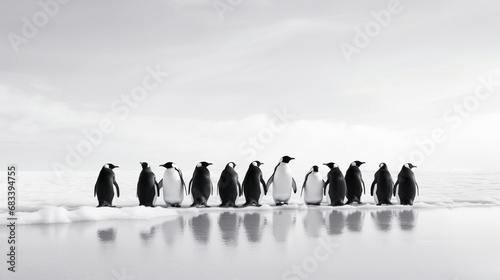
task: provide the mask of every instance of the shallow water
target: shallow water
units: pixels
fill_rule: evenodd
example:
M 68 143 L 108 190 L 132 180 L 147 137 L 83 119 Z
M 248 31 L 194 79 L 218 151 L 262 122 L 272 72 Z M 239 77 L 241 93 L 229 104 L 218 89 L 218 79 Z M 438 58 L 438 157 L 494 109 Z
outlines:
M 375 209 L 326 209 L 322 207 L 305 209 L 278 208 L 266 209 L 249 208 L 235 211 L 216 209 L 193 211 L 181 209 L 178 215 L 146 220 L 111 220 L 79 223 L 18 225 L 18 271 L 15 275 L 2 268 L 0 279 L 247 279 L 500 279 L 500 221 L 500 207 L 478 207 L 423 209 L 410 208 L 394 209 L 383 207 Z M 5 240 L 6 232 L 1 230 L 2 244 L 6 244 Z

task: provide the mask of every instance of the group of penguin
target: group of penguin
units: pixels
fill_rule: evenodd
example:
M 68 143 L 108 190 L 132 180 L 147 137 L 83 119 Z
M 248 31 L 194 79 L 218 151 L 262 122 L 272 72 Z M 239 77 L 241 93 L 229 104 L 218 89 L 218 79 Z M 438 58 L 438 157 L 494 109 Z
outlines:
M 291 197 L 291 191 L 297 193 L 297 186 L 292 174 L 289 164 L 293 157 L 283 156 L 266 183 L 260 167 L 263 163 L 259 161 L 253 161 L 250 165 L 241 185 L 233 162 L 229 162 L 222 172 L 217 185 L 221 203 L 220 207 L 236 207 L 236 199 L 244 194 L 246 202 L 241 206 L 260 206 L 260 201 L 262 190 L 265 196 L 272 184 L 274 188 L 272 195 L 277 206 L 287 204 Z M 172 162 L 168 162 L 159 166 L 166 168 L 162 179 L 158 183 L 155 175 L 147 162 L 141 162 L 142 170 L 139 176 L 137 187 L 137 196 L 141 206 L 154 206 L 162 188 L 164 201 L 168 207 L 180 207 L 185 195 L 191 194 L 193 199 L 192 207 L 209 207 L 207 203 L 209 198 L 213 193 L 213 187 L 208 166 L 213 164 L 203 161 L 197 164 L 187 189 L 181 170 Z M 364 183 L 359 167 L 366 162 L 353 161 L 347 170 L 345 177 L 337 164 L 332 162 L 323 164 L 330 168 L 326 182 L 321 177 L 318 166 L 314 165 L 306 175 L 301 192 L 307 205 L 320 205 L 325 195 L 330 206 L 342 206 L 347 198 L 346 204 L 356 203 L 361 204 L 361 195 L 366 192 Z M 392 204 L 391 199 L 394 195 L 401 205 L 412 205 L 419 190 L 412 168 L 417 167 L 410 163 L 404 164 L 399 174 L 395 185 L 386 163 L 381 163 L 378 170 L 375 174 L 370 193 L 377 205 Z M 94 194 L 98 199 L 98 207 L 108 206 L 113 207 L 112 202 L 114 195 L 113 185 L 119 198 L 120 193 L 113 169 L 119 167 L 109 163 L 103 166 L 97 179 L 94 190 Z

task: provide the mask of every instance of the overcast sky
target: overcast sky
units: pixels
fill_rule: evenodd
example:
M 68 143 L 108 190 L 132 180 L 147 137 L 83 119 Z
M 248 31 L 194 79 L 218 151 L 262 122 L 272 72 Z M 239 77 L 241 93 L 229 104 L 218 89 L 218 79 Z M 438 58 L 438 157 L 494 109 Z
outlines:
M 335 161 L 345 170 L 351 161 L 359 159 L 368 162 L 366 169 L 375 170 L 383 160 L 393 169 L 399 169 L 402 163 L 411 160 L 424 170 L 500 170 L 500 142 L 500 1 L 400 1 L 398 5 L 384 1 L 285 1 L 255 0 L 97 1 L 74 0 L 43 9 L 37 1 L 0 1 L 0 98 L 1 160 L 4 164 L 17 163 L 21 169 L 52 170 L 55 162 L 72 170 L 98 170 L 105 162 L 112 162 L 126 169 L 139 169 L 139 160 L 156 165 L 173 160 L 188 174 L 197 162 L 203 160 L 215 162 L 215 170 L 221 170 L 228 161 L 234 161 L 245 169 L 251 160 L 258 159 L 266 163 L 269 173 L 282 155 L 296 156 L 295 170 L 307 170 L 311 165 Z M 76 148 L 89 147 L 84 132 L 98 130 L 102 121 L 111 127 L 82 154 Z M 121 99 L 139 91 L 145 80 L 149 89 L 141 100 L 126 103 Z M 437 138 L 420 149 L 416 142 L 432 137 L 435 129 Z M 479 79 L 490 80 L 489 90 Z M 346 45 L 356 52 L 345 55 Z M 454 106 L 465 103 L 460 113 Z M 155 70 L 160 76 L 150 76 Z M 473 95 L 478 87 L 480 95 Z

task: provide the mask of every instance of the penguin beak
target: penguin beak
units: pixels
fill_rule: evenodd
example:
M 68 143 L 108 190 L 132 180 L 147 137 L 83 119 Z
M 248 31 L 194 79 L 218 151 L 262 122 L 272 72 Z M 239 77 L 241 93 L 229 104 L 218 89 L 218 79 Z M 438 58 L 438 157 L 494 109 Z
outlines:
M 207 165 L 213 165 L 213 163 L 207 163 Z
M 158 165 L 161 167 L 165 167 L 165 165 Z
M 114 166 L 114 168 L 119 168 L 119 166 Z
M 290 158 L 290 160 L 294 160 L 296 158 L 291 157 L 293 158 Z
M 327 163 L 323 163 L 323 165 L 327 166 L 329 164 Z
M 367 163 L 365 162 L 361 162 L 360 165 Z

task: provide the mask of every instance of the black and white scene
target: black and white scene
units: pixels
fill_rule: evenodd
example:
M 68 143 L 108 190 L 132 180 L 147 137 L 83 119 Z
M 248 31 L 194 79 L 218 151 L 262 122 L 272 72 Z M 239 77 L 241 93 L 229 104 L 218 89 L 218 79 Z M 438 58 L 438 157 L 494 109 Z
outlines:
M 311 279 L 368 280 L 455 280 L 500 280 L 500 1 L 325 0 L 105 0 L 0 0 L 0 253 L 0 279 L 13 280 L 49 279 L 103 280 L 194 279 L 221 280 L 301 280 Z

